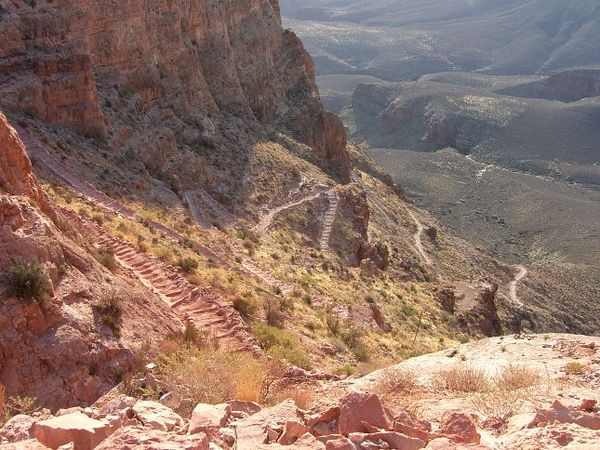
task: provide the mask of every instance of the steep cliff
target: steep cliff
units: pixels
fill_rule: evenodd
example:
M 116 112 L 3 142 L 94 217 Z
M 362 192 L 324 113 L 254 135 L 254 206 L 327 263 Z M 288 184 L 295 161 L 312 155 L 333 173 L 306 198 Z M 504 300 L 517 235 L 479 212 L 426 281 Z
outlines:
M 177 331 L 181 324 L 168 307 L 149 291 L 139 286 L 133 286 L 109 272 L 94 259 L 92 251 L 61 218 L 55 207 L 43 192 L 31 170 L 31 163 L 16 132 L 0 113 L 0 384 L 5 386 L 7 396 L 24 395 L 35 397 L 41 405 L 56 408 L 68 405 L 89 403 L 112 387 L 117 380 L 133 366 L 134 357 L 144 339 L 157 341 L 166 334 Z M 14 290 L 14 271 L 17 264 L 34 262 L 40 264 L 41 272 L 48 279 L 44 298 L 29 299 Z M 102 305 L 108 300 L 119 309 L 112 327 L 107 326 Z M 22 274 L 31 283 L 43 275 Z
M 51 123 L 69 126 L 82 133 L 95 136 L 110 136 L 124 121 L 109 111 L 113 102 L 125 103 L 136 124 L 127 134 L 138 135 L 142 126 L 146 136 L 152 128 L 166 134 L 171 143 L 186 130 L 185 124 L 215 122 L 230 114 L 242 119 L 275 124 L 290 131 L 299 139 L 312 147 L 319 158 L 331 161 L 341 175 L 346 175 L 345 134 L 337 119 L 325 113 L 319 99 L 314 79 L 314 65 L 299 40 L 293 33 L 282 28 L 277 0 L 220 1 L 214 0 L 90 1 L 18 2 L 2 0 L 0 4 L 0 83 L 0 105 L 7 110 L 27 113 Z

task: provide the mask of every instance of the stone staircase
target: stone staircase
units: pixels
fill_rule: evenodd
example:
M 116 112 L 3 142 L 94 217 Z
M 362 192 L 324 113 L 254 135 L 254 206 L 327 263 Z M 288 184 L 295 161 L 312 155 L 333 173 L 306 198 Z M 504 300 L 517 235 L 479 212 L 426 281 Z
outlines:
M 331 189 L 326 192 L 328 200 L 328 206 L 324 214 L 320 238 L 319 243 L 321 250 L 325 251 L 329 250 L 330 239 L 333 226 L 336 216 L 339 202 L 339 198 L 336 189 Z
M 63 214 L 76 229 L 84 232 L 93 239 L 98 246 L 107 246 L 113 251 L 117 262 L 141 283 L 152 291 L 166 303 L 181 317 L 184 322 L 192 325 L 211 339 L 215 339 L 220 347 L 228 351 L 260 353 L 260 348 L 247 325 L 236 310 L 228 303 L 222 300 L 217 292 L 211 288 L 203 288 L 193 285 L 173 267 L 145 253 L 128 243 L 114 237 L 92 221 L 82 218 L 70 211 L 64 210 Z

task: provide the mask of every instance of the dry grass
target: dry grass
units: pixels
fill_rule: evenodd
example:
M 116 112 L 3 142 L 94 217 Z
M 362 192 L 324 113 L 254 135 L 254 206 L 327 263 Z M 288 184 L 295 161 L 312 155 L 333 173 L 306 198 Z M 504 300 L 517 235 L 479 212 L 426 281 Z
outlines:
M 586 373 L 589 369 L 587 366 L 581 363 L 577 362 L 570 362 L 565 366 L 565 370 L 566 374 L 571 375 L 582 375 Z
M 383 374 L 378 381 L 376 388 L 377 391 L 385 394 L 404 393 L 409 393 L 415 391 L 418 386 L 418 384 L 415 373 L 409 370 L 398 370 L 390 368 L 390 369 L 385 370 Z
M 458 366 L 438 373 L 438 377 L 433 380 L 434 387 L 439 390 L 464 393 L 475 393 L 487 391 L 490 387 L 490 383 L 487 374 L 482 370 L 470 366 L 466 364 L 462 364 Z
M 201 348 L 190 345 L 179 345 L 174 341 L 164 343 L 161 347 L 162 352 L 158 359 L 158 377 L 167 385 L 174 387 L 170 405 L 180 413 L 185 415 L 190 413 L 197 403 L 220 403 L 235 399 L 251 401 L 260 401 L 264 385 L 267 376 L 267 364 L 254 358 L 250 355 L 225 353 L 211 348 Z
M 312 390 L 315 386 L 292 386 L 276 394 L 272 399 L 270 403 L 277 404 L 288 399 L 293 399 L 298 407 L 303 410 L 308 410 L 316 404 L 316 399 Z
M 543 384 L 543 380 L 538 371 L 521 365 L 510 364 L 500 370 L 498 374 L 491 380 L 489 391 L 480 393 L 471 399 L 473 406 L 481 413 L 489 417 L 499 418 L 504 420 L 513 415 L 519 412 L 526 403 L 534 403 L 537 395 Z

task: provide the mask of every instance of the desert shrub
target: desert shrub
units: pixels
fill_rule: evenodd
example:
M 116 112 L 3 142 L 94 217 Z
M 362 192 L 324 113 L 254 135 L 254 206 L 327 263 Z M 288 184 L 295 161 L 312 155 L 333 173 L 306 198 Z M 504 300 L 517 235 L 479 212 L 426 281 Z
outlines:
M 27 300 L 33 300 L 39 304 L 43 304 L 52 292 L 52 285 L 50 279 L 42 267 L 40 263 L 36 260 L 27 261 L 23 260 L 16 260 L 10 268 L 8 274 L 8 295 L 15 296 Z
M 537 370 L 521 365 L 509 364 L 500 371 L 493 380 L 494 387 L 501 390 L 513 390 L 526 389 L 540 384 L 541 378 Z
M 241 354 L 232 354 L 213 350 L 209 348 L 201 348 L 187 345 L 169 354 L 161 353 L 157 360 L 157 370 L 159 378 L 166 384 L 174 387 L 169 403 L 179 413 L 183 415 L 189 415 L 197 403 L 222 403 L 234 399 L 252 401 L 259 401 L 263 390 L 263 384 L 267 374 L 267 369 L 265 363 L 255 359 L 251 355 Z
M 233 307 L 241 314 L 245 316 L 252 316 L 258 311 L 259 307 L 258 301 L 253 297 L 240 296 L 242 297 L 236 297 L 233 301 Z
M 340 319 L 333 314 L 328 312 L 325 318 L 325 319 L 327 327 L 333 336 L 338 336 L 340 332 L 341 328 L 341 323 Z
M 269 326 L 278 328 L 280 329 L 284 327 L 285 323 L 285 316 L 281 309 L 281 305 L 276 300 L 270 300 L 265 303 L 265 318 Z
M 111 247 L 107 246 L 101 246 L 96 250 L 95 254 L 95 258 L 99 263 L 112 272 L 116 272 L 118 268 L 118 264 L 115 258 L 114 251 Z
M 415 373 L 413 371 L 402 369 L 397 369 L 389 368 L 384 371 L 377 384 L 377 390 L 382 393 L 409 393 L 414 391 L 418 385 Z
M 488 390 L 490 386 L 489 380 L 485 372 L 481 370 L 465 364 L 461 364 L 453 368 L 439 372 L 434 380 L 434 384 L 437 389 L 455 392 L 470 393 L 482 392 Z
M 254 334 L 265 349 L 269 355 L 279 360 L 283 360 L 297 366 L 306 368 L 310 366 L 310 361 L 307 355 L 302 349 L 298 340 L 281 329 L 260 322 L 253 327 Z
M 187 323 L 184 328 L 181 335 L 181 339 L 182 343 L 187 344 L 192 344 L 199 347 L 203 347 L 207 344 L 207 340 L 205 335 L 192 324 Z
M 536 391 L 542 384 L 542 379 L 536 370 L 523 366 L 511 364 L 500 370 L 498 374 L 492 379 L 488 390 L 484 392 L 479 393 L 471 399 L 472 404 L 478 411 L 487 416 L 503 419 L 503 420 L 519 412 L 526 402 L 534 402 Z
M 581 363 L 577 362 L 570 362 L 565 366 L 565 370 L 566 374 L 571 375 L 582 375 L 586 373 L 589 369 L 587 366 Z
M 122 317 L 122 307 L 120 299 L 115 294 L 109 294 L 101 299 L 96 305 L 96 309 L 98 312 L 101 322 L 112 330 L 113 334 L 117 337 L 119 337 Z
M 198 269 L 199 265 L 198 261 L 194 259 L 189 257 L 184 257 L 186 258 L 181 258 L 179 259 L 177 264 L 178 266 L 183 272 L 188 273 L 192 272 Z

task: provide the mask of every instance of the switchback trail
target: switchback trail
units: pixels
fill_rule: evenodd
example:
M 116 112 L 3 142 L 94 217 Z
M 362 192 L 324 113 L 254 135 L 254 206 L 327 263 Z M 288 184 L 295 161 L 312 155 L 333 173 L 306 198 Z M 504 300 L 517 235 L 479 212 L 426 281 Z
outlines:
M 521 265 L 517 265 L 513 267 L 516 271 L 512 279 L 509 283 L 509 291 L 511 300 L 516 304 L 523 307 L 523 302 L 519 298 L 517 292 L 518 283 L 527 276 L 528 272 L 527 268 Z
M 266 214 L 261 217 L 258 224 L 252 229 L 258 234 L 264 234 L 273 223 L 276 217 L 282 212 L 318 198 L 329 188 L 323 185 L 317 185 L 312 191 L 298 199 L 292 200 L 278 207 L 272 209 Z
M 46 166 L 55 174 L 94 203 L 101 207 L 119 215 L 139 222 L 144 221 L 167 238 L 177 242 L 189 242 L 196 253 L 213 261 L 222 267 L 237 269 L 234 265 L 206 246 L 196 241 L 192 241 L 187 237 L 155 220 L 144 217 L 103 193 L 94 186 L 76 175 L 50 153 L 45 144 L 40 142 L 25 130 L 17 127 L 18 132 L 27 149 L 29 155 Z M 283 293 L 294 291 L 288 284 L 279 281 L 267 271 L 261 268 L 246 258 L 238 267 L 244 272 L 260 279 L 268 285 L 279 290 Z M 191 212 L 194 218 L 199 211 Z
M 414 222 L 417 228 L 417 230 L 414 235 L 415 245 L 419 253 L 426 264 L 430 266 L 434 263 L 431 258 L 426 252 L 422 243 L 422 236 L 424 229 L 424 227 L 420 221 L 412 211 L 407 207 L 406 209 L 411 218 Z
M 319 242 L 321 250 L 325 251 L 329 250 L 330 239 L 333 226 L 337 212 L 339 202 L 339 198 L 336 190 L 333 188 L 326 192 L 328 199 L 328 207 L 323 217 L 322 228 Z

